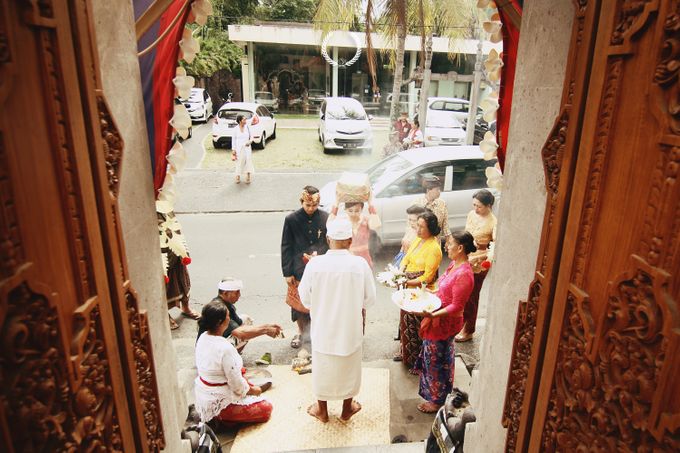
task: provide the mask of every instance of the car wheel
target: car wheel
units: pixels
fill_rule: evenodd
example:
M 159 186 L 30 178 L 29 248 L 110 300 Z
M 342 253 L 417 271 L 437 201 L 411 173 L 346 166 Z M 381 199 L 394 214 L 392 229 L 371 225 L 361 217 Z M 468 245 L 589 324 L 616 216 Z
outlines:
M 188 129 L 188 133 L 187 138 L 192 138 L 192 127 L 189 127 Z
M 261 140 L 258 146 L 258 148 L 264 150 L 266 147 L 266 142 L 267 136 L 266 138 L 266 134 L 263 130 Z
M 320 143 L 323 143 L 323 140 L 320 132 L 320 128 L 318 131 L 318 138 Z
M 219 149 L 220 148 L 219 143 L 218 141 L 213 140 L 213 146 L 215 149 Z
M 276 125 L 275 125 L 272 136 L 269 138 L 272 140 L 276 139 Z

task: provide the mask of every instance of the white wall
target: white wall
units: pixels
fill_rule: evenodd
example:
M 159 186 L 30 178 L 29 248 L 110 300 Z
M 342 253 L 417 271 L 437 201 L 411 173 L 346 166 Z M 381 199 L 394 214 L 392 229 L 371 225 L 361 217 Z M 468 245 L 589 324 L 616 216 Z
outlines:
M 180 440 L 180 431 L 187 414 L 187 408 L 178 389 L 174 351 L 170 334 L 164 284 L 162 279 L 160 255 L 149 149 L 147 139 L 133 16 L 132 2 L 113 2 L 106 0 L 93 0 L 93 13 L 104 93 L 125 145 L 122 165 L 119 202 L 121 223 L 128 260 L 131 283 L 138 293 L 140 309 L 147 309 L 153 349 L 167 452 L 191 452 L 190 444 Z
M 528 0 L 524 3 L 507 155 L 497 235 L 496 262 L 485 284 L 490 284 L 485 335 L 480 346 L 480 368 L 473 373 L 471 402 L 477 417 L 477 423 L 466 425 L 465 452 L 495 453 L 503 451 L 506 434 L 501 422 L 518 302 L 527 298 L 529 285 L 533 278 L 541 233 L 546 197 L 541 151 L 559 110 L 573 17 L 572 2 L 547 2 L 539 0 Z

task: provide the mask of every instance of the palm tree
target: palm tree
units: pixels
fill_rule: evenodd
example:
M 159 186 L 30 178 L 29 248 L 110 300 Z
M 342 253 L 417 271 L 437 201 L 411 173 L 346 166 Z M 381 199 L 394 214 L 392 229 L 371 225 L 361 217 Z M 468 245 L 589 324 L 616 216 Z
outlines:
M 431 74 L 432 50 L 432 39 L 435 34 L 448 39 L 450 43 L 454 43 L 458 40 L 472 37 L 476 28 L 478 8 L 473 0 L 418 0 L 418 23 L 421 28 L 421 60 L 423 77 L 418 111 L 420 122 L 424 128 L 426 123 L 427 103 Z M 454 47 L 449 49 L 449 57 L 453 56 L 456 49 Z M 423 38 L 426 32 L 428 37 Z
M 435 35 L 449 39 L 452 44 L 457 40 L 470 37 L 477 11 L 475 0 L 383 0 L 382 14 L 379 20 L 380 25 L 379 30 L 386 38 L 391 47 L 390 56 L 394 66 L 394 80 L 390 113 L 391 124 L 395 121 L 398 114 L 399 96 L 402 86 L 411 81 L 422 78 L 419 111 L 420 122 L 424 125 L 427 96 L 429 89 L 432 55 L 432 40 Z M 411 74 L 407 82 L 403 82 L 403 71 L 406 34 L 407 30 L 420 35 L 421 44 L 418 74 Z M 456 48 L 451 47 L 449 56 L 454 57 Z
M 385 36 L 387 41 L 395 51 L 390 53 L 390 58 L 393 62 L 394 70 L 394 76 L 392 92 L 392 99 L 390 109 L 390 133 L 393 132 L 394 124 L 399 113 L 398 111 L 403 74 L 405 47 L 405 42 L 407 34 L 408 20 L 408 4 L 407 0 L 384 0 L 383 7 L 383 12 L 379 21 L 381 24 L 380 29 L 381 33 Z
M 403 75 L 406 35 L 410 31 L 417 32 L 421 38 L 419 74 L 411 74 L 407 83 L 415 79 L 423 78 L 420 110 L 424 110 L 429 88 L 429 74 L 432 56 L 431 43 L 435 34 L 449 39 L 451 43 L 470 36 L 477 12 L 475 0 L 379 0 L 378 8 L 381 12 L 376 26 L 374 20 L 374 0 L 367 0 L 365 11 L 360 0 L 320 0 L 314 19 L 315 23 L 325 34 L 334 29 L 347 30 L 357 17 L 364 16 L 368 64 L 374 90 L 376 89 L 375 61 L 370 32 L 376 31 L 385 37 L 389 48 L 387 52 L 394 69 L 394 77 L 390 113 L 391 125 L 398 115 L 399 102 L 401 89 L 404 84 Z M 456 49 L 451 47 L 449 56 L 453 56 Z M 424 113 L 420 112 L 421 124 L 424 119 Z

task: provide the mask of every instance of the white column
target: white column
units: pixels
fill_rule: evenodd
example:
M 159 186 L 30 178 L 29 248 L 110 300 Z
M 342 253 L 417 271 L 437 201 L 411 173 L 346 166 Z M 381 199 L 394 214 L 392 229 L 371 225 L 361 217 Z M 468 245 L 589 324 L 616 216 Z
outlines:
M 242 84 L 242 100 L 247 103 L 250 99 L 250 83 L 249 76 L 250 70 L 249 68 L 248 57 L 244 55 L 241 58 L 241 72 L 242 76 L 241 80 Z
M 248 75 L 249 81 L 248 101 L 254 100 L 254 92 L 256 89 L 257 81 L 255 77 L 254 64 L 255 44 L 252 42 L 248 42 L 248 54 L 247 52 L 248 60 L 248 67 L 249 71 Z
M 332 69 L 332 96 L 337 97 L 338 95 L 338 66 L 333 64 Z M 337 62 L 339 58 L 339 54 L 338 47 L 333 47 L 333 60 Z
M 474 73 L 474 79 L 471 91 L 468 118 L 466 124 L 466 145 L 472 145 L 474 140 L 474 134 L 476 122 L 476 118 L 479 102 L 479 94 L 482 72 L 481 65 L 482 67 L 482 41 L 480 38 L 478 42 Z
M 417 103 L 416 94 L 416 89 L 415 82 L 413 81 L 408 84 L 408 97 L 409 101 L 408 106 L 408 113 L 410 119 L 415 115 Z M 409 69 L 407 73 L 403 75 L 405 79 L 409 77 L 415 71 L 418 51 L 410 51 L 409 65 Z

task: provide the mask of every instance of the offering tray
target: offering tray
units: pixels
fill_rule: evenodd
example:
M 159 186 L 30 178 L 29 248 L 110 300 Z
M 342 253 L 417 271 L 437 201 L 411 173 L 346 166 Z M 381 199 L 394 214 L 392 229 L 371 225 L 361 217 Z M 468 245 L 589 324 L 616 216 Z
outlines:
M 408 288 L 397 291 L 392 294 L 392 301 L 401 309 L 408 312 L 420 312 L 427 311 L 431 312 L 436 310 L 441 307 L 441 300 L 436 295 L 418 288 Z

